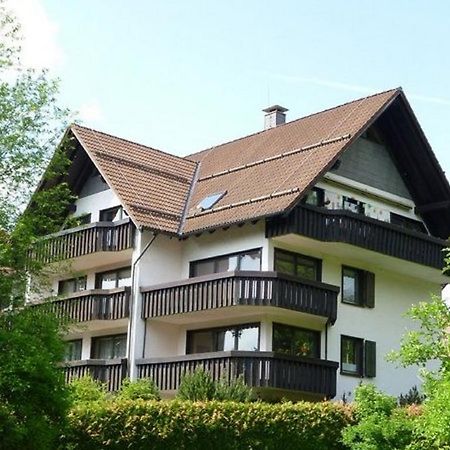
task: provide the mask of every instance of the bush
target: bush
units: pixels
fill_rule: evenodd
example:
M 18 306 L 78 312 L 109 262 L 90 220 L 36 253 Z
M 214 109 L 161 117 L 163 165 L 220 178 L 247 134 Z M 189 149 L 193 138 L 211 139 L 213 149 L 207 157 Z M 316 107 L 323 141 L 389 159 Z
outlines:
M 120 400 L 135 400 L 139 399 L 144 400 L 160 400 L 160 395 L 159 390 L 153 380 L 149 379 L 139 379 L 135 381 L 130 381 L 129 379 L 125 379 L 123 382 L 121 387 L 117 394 L 116 398 Z
M 213 380 L 210 374 L 201 368 L 197 368 L 194 372 L 185 374 L 182 379 L 177 394 L 177 398 L 181 400 L 201 401 L 214 400 L 225 401 L 225 400 L 241 402 L 245 402 L 250 401 L 253 397 L 252 389 L 246 385 L 241 375 L 236 379 L 229 382 L 224 378 L 217 382 Z
M 297 403 L 269 404 L 260 402 L 248 403 L 225 402 L 147 401 L 140 400 L 130 401 L 117 401 L 111 402 L 88 403 L 76 406 L 69 414 L 70 427 L 64 439 L 63 448 L 77 450 L 111 449 L 154 450 L 176 448 L 190 450 L 212 449 L 231 450 L 250 449 L 279 450 L 301 449 L 306 450 L 344 450 L 340 438 L 341 431 L 351 420 L 348 407 L 328 402 L 318 403 L 301 402 Z
M 183 376 L 176 396 L 181 400 L 201 401 L 210 400 L 214 398 L 216 390 L 216 384 L 209 373 L 198 367 L 193 373 L 187 373 Z
M 70 384 L 71 392 L 71 399 L 74 404 L 80 404 L 88 402 L 97 402 L 106 400 L 108 394 L 106 384 L 94 379 L 90 375 L 85 375 L 85 376 L 72 380 Z
M 343 430 L 343 441 L 351 450 L 393 450 L 406 449 L 413 439 L 413 432 L 415 424 L 415 417 L 407 409 L 397 407 L 397 403 L 395 398 L 384 394 L 376 390 L 375 386 L 368 384 L 359 386 L 356 390 L 355 395 L 355 418 L 357 423 Z
M 420 393 L 417 387 L 418 386 L 414 386 L 405 394 L 401 394 L 398 398 L 398 404 L 401 406 L 414 405 L 419 405 L 423 403 L 424 399 L 424 395 Z

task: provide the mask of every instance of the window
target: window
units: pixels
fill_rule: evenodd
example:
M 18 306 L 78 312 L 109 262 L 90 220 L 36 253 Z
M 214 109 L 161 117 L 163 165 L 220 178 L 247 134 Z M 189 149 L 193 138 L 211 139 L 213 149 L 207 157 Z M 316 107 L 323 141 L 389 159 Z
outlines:
M 393 213 L 390 213 L 390 223 L 397 225 L 410 230 L 423 233 L 428 233 L 423 223 L 419 221 Z
M 365 203 L 363 202 L 350 197 L 344 196 L 343 197 L 343 209 L 346 210 L 359 214 L 365 214 Z
M 131 267 L 124 268 L 118 269 L 111 271 L 96 274 L 96 289 L 111 289 L 126 286 L 131 286 Z
M 376 343 L 368 340 L 364 341 L 363 339 L 359 338 L 341 335 L 341 373 L 345 375 L 349 375 L 372 378 L 376 376 Z
M 302 200 L 303 203 L 308 205 L 320 207 L 324 207 L 325 201 L 324 189 L 315 187 L 308 192 Z
M 86 275 L 81 277 L 73 278 L 59 281 L 58 290 L 58 295 L 70 295 L 70 294 L 86 290 L 87 279 Z
M 126 356 L 127 334 L 120 334 L 118 335 L 114 335 L 98 337 L 92 339 L 92 343 L 91 356 L 92 359 L 109 359 L 122 358 Z
M 312 280 L 319 281 L 321 280 L 321 260 L 311 257 L 279 249 L 275 249 L 274 266 L 275 271 L 292 275 Z
M 342 266 L 342 302 L 358 306 L 364 306 L 370 308 L 374 308 L 375 298 L 375 276 L 373 273 L 350 267 Z
M 204 198 L 197 206 L 197 208 L 203 211 L 204 210 L 211 209 L 217 202 L 223 198 L 226 193 L 226 191 L 222 192 L 218 193 L 212 194 Z
M 239 270 L 257 271 L 261 270 L 261 249 L 255 249 L 237 253 L 230 254 L 208 259 L 191 262 L 190 271 L 190 276 L 195 277 L 203 275 Z
M 237 350 L 246 351 L 257 351 L 259 348 L 259 324 L 248 324 L 242 325 L 203 330 L 187 331 L 187 354 L 213 352 Z
M 273 323 L 273 342 L 272 347 L 274 352 L 292 356 L 298 356 L 320 358 L 320 332 L 291 326 Z
M 82 341 L 83 340 L 79 339 L 78 340 L 74 340 L 68 341 L 65 342 L 64 361 L 68 361 L 81 360 L 82 346 Z
M 99 218 L 100 221 L 112 222 L 120 220 L 128 216 L 126 212 L 123 210 L 122 206 L 117 206 L 111 208 L 105 209 L 100 211 Z

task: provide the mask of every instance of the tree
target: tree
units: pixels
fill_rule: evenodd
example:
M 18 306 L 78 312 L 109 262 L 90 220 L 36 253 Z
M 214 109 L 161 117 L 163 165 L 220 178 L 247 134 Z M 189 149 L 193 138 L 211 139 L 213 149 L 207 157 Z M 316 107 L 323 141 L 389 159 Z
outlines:
M 43 308 L 23 307 L 28 273 L 41 273 L 42 267 L 36 262 L 29 261 L 29 247 L 37 236 L 56 230 L 66 212 L 67 206 L 72 200 L 70 189 L 63 183 L 45 191 L 32 193 L 50 158 L 58 136 L 65 125 L 68 112 L 58 107 L 57 102 L 58 83 L 50 78 L 47 72 L 23 68 L 20 59 L 20 28 L 15 19 L 7 12 L 3 0 L 0 0 L 0 353 L 0 448 L 11 449 L 50 449 L 56 447 L 55 440 L 58 436 L 68 405 L 68 392 L 58 362 L 62 360 L 64 347 L 61 337 L 63 329 L 59 320 Z M 44 178 L 51 179 L 68 167 L 63 147 L 55 154 Z M 51 203 L 53 213 L 49 217 L 47 207 Z M 27 210 L 23 213 L 25 206 L 29 203 Z

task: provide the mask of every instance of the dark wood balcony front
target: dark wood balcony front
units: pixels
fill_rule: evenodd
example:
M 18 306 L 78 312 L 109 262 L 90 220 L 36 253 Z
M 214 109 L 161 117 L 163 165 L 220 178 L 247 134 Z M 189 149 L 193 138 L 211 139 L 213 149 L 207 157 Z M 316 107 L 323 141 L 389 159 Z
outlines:
M 448 242 L 422 233 L 406 229 L 398 226 L 344 210 L 330 210 L 304 205 L 298 205 L 287 217 L 268 220 L 266 226 L 266 236 L 271 238 L 288 234 L 298 234 L 321 241 L 346 243 L 387 255 L 435 268 L 442 269 L 444 262 L 444 255 L 443 250 L 448 246 Z
M 94 379 L 106 383 L 108 391 L 115 391 L 119 389 L 127 373 L 127 359 L 98 360 L 92 359 L 88 360 L 70 361 L 63 363 L 63 367 L 65 375 L 65 379 L 66 383 L 70 383 L 73 380 L 85 376 L 90 376 Z
M 93 223 L 62 231 L 48 236 L 36 242 L 31 253 L 31 258 L 44 263 L 49 263 L 78 257 L 98 252 L 118 252 L 132 247 L 133 230 L 133 226 L 129 218 L 114 222 L 101 222 Z
M 234 306 L 269 306 L 283 308 L 325 317 L 329 322 L 334 323 L 336 319 L 338 287 L 322 283 L 294 277 L 275 272 L 237 271 L 202 276 L 142 289 L 143 304 L 142 313 L 142 319 Z
M 83 322 L 95 320 L 116 320 L 129 317 L 130 287 L 124 287 L 108 290 L 91 290 L 79 292 L 68 297 L 52 301 L 42 304 L 61 318 L 68 319 L 77 322 Z
M 169 391 L 178 389 L 183 375 L 193 371 L 199 367 L 210 373 L 214 380 L 231 380 L 241 376 L 246 384 L 254 388 L 273 388 L 312 394 L 325 398 L 333 398 L 336 394 L 336 373 L 338 366 L 337 362 L 316 359 L 284 356 L 270 352 L 252 352 L 233 351 L 227 352 L 208 353 L 142 360 L 137 361 L 139 378 L 152 378 L 162 391 Z

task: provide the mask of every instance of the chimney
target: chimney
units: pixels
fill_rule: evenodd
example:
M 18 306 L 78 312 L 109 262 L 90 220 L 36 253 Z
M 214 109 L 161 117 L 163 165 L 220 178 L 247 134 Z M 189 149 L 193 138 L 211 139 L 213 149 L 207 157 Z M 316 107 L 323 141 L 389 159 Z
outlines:
M 262 110 L 266 113 L 264 120 L 264 128 L 265 130 L 284 124 L 286 120 L 286 112 L 289 110 L 279 105 L 274 105 Z

